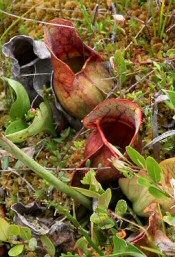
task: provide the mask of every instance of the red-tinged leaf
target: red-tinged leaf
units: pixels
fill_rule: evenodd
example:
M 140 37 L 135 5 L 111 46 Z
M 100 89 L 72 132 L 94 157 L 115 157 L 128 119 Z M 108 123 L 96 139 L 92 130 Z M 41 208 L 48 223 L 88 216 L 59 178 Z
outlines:
M 148 207 L 146 211 L 146 212 L 151 214 L 149 218 L 149 221 L 148 232 L 152 239 L 161 251 L 163 251 L 165 254 L 173 256 L 175 255 L 175 249 L 174 242 L 171 241 L 167 236 L 164 231 L 164 227 L 162 221 L 162 215 L 159 208 L 157 204 L 154 203 Z
M 112 166 L 111 157 L 114 157 L 118 159 L 123 155 L 118 155 L 118 151 L 113 150 L 115 146 L 121 153 L 125 153 L 125 147 L 129 145 L 135 145 L 136 141 L 138 144 L 137 138 L 142 119 L 142 113 L 137 104 L 131 101 L 123 99 L 116 99 L 112 98 L 114 99 L 109 99 L 97 105 L 95 109 L 85 117 L 84 121 L 84 126 L 93 130 L 87 141 L 86 152 L 86 156 L 84 161 L 81 166 L 85 166 L 87 159 L 91 159 L 92 167 L 96 167 L 100 164 L 105 167 L 111 167 L 111 170 L 104 169 L 97 171 L 97 179 L 102 183 L 108 183 L 114 181 L 123 175 L 120 172 Z M 78 175 L 76 172 L 76 177 L 77 178 L 73 177 L 73 186 L 75 181 L 78 181 Z
M 80 118 L 84 118 L 97 104 L 105 99 L 107 93 L 109 93 L 114 86 L 114 81 L 110 78 L 111 76 L 106 66 L 102 57 L 95 51 L 86 45 L 82 40 L 78 32 L 71 21 L 60 19 L 55 19 L 50 22 L 54 25 L 46 25 L 46 35 L 45 40 L 48 47 L 51 52 L 54 69 L 53 87 L 59 101 L 66 111 L 70 113 L 73 116 Z
M 159 248 L 155 248 L 155 246 L 154 241 L 155 243 L 154 239 L 158 230 L 160 231 L 162 230 L 163 232 L 163 228 L 162 217 L 159 208 L 158 204 L 154 203 L 152 203 L 147 207 L 145 211 L 149 217 L 149 223 L 147 227 L 145 227 L 145 231 L 142 231 L 132 239 L 132 243 L 143 250 L 149 257 L 157 257 L 157 255 L 156 250 L 157 252 Z M 149 250 L 149 248 L 153 250 L 151 253 Z M 154 254 L 154 249 L 155 249 L 155 253 Z M 151 237 L 151 241 L 150 239 Z M 143 249 L 142 247 L 143 245 Z
M 175 255 L 175 251 L 174 242 L 171 241 L 165 233 L 164 231 L 164 227 L 162 221 L 162 215 L 159 207 L 157 203 L 151 203 L 153 204 L 149 205 L 145 211 L 149 216 L 149 224 L 146 229 L 146 233 L 144 232 L 141 233 L 137 236 L 135 238 L 132 242 L 133 243 L 137 246 L 139 246 L 143 249 L 144 249 L 148 250 L 146 251 L 148 255 L 146 256 L 157 256 L 156 252 L 159 250 L 161 254 L 162 251 L 166 256 L 173 256 Z M 155 255 L 153 251 L 151 252 L 153 253 L 149 252 L 149 249 L 149 248 L 155 251 Z M 157 247 L 156 250 L 155 247 L 155 243 Z M 153 240 L 149 240 L 150 237 Z
M 4 207 L 0 206 L 0 217 L 5 218 L 6 217 L 6 213 Z

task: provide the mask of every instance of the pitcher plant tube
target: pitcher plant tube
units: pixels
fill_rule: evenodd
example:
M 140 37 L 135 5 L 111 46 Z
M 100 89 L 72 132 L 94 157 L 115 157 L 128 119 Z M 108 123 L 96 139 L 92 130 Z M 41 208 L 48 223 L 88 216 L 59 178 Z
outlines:
M 90 160 L 92 167 L 97 167 L 100 165 L 106 167 L 111 166 L 111 169 L 102 169 L 98 170 L 97 174 L 97 178 L 102 184 L 109 183 L 117 179 L 123 175 L 114 167 L 110 161 L 111 157 L 120 158 L 121 154 L 119 153 L 125 154 L 125 146 L 131 145 L 135 147 L 139 147 L 140 141 L 138 137 L 138 133 L 141 125 L 142 119 L 142 112 L 136 103 L 125 99 L 119 99 L 111 98 L 97 105 L 97 106 L 90 114 L 85 117 L 83 122 L 85 127 L 92 130 L 92 132 L 87 140 L 86 150 L 85 155 L 85 159 L 81 165 L 81 166 L 85 166 L 88 160 Z M 76 172 L 73 177 L 72 184 L 76 186 L 80 184 L 79 183 L 84 174 L 81 174 Z
M 53 83 L 53 88 L 58 100 L 64 109 L 71 115 L 80 119 L 84 118 L 98 103 L 103 101 L 108 93 L 113 89 L 114 83 L 109 70 L 108 65 L 98 53 L 83 42 L 77 30 L 71 21 L 63 19 L 55 19 L 49 22 L 53 24 L 46 26 L 45 39 L 46 44 L 51 53 L 54 70 Z

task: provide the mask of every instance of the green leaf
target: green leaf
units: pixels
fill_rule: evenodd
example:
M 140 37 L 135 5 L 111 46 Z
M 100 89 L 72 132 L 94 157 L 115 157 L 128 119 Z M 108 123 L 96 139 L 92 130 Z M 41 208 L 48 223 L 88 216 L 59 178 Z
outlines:
M 30 228 L 26 227 L 20 227 L 20 234 L 18 235 L 22 236 L 20 237 L 26 240 L 30 240 L 32 235 L 31 230 Z
M 161 71 L 161 67 L 160 64 L 154 61 L 153 60 L 153 64 L 158 71 L 160 72 Z
M 138 184 L 146 187 L 150 187 L 152 184 L 149 178 L 140 176 L 138 179 Z
M 85 166 L 90 168 L 91 166 L 91 160 L 89 158 L 86 162 Z
M 149 189 L 149 193 L 154 196 L 154 197 L 159 199 L 164 198 L 168 198 L 168 195 L 160 189 L 158 187 L 154 186 L 150 186 Z
M 126 150 L 131 160 L 140 168 L 144 168 L 145 166 L 145 159 L 140 153 L 130 146 L 128 146 L 127 145 Z
M 51 240 L 45 235 L 44 235 L 42 236 L 41 237 L 41 241 L 45 250 L 46 250 L 51 257 L 54 257 L 55 255 L 55 247 Z
M 24 116 L 30 108 L 30 101 L 27 92 L 22 84 L 17 81 L 16 81 L 12 79 L 4 78 L 4 80 L 6 80 L 12 89 L 15 91 L 16 95 L 16 100 L 12 105 L 10 111 L 10 117 L 13 119 L 19 118 L 23 118 Z
M 10 225 L 4 218 L 0 217 L 0 241 L 7 241 L 8 239 L 8 230 Z
M 170 225 L 175 227 L 175 216 L 171 215 L 171 213 L 167 212 L 167 216 L 164 216 L 163 219 L 166 223 Z
M 102 225 L 106 222 L 108 221 L 109 217 L 108 213 L 102 212 L 96 212 L 98 213 L 93 213 L 90 218 L 90 221 L 94 223 L 95 224 L 102 224 Z
M 26 129 L 28 126 L 26 122 L 20 119 L 18 119 L 14 121 L 10 123 L 10 124 L 7 128 L 5 132 L 5 135 L 11 134 L 22 130 Z
M 124 216 L 122 215 L 126 214 L 127 210 L 127 202 L 124 200 L 122 199 L 118 201 L 115 209 L 115 213 L 119 216 Z
M 95 198 L 99 198 L 100 196 L 100 194 L 94 191 L 82 188 L 76 187 L 71 187 L 74 189 L 84 195 L 90 197 Z
M 10 241 L 14 239 L 14 237 L 18 236 L 20 232 L 20 227 L 17 225 L 12 225 L 14 224 L 10 225 L 9 224 L 8 233 L 8 238 Z
M 36 238 L 32 238 L 29 240 L 29 244 L 28 245 L 31 251 L 35 251 L 35 250 L 37 247 L 37 242 Z
M 149 174 L 149 175 L 154 182 L 156 183 L 160 182 L 160 181 L 162 177 L 163 173 L 162 169 L 155 159 L 149 156 L 148 158 L 147 156 L 146 163 L 146 167 Z
M 157 249 L 144 246 L 141 246 L 141 248 L 145 250 L 150 252 L 155 253 L 159 256 L 159 255 L 162 256 L 162 250 Z M 155 255 L 154 254 L 154 256 L 155 256 Z M 163 257 L 164 257 L 164 256 L 163 255 Z
M 108 208 L 112 197 L 111 190 L 109 187 L 103 194 L 101 194 L 98 200 L 98 207 L 101 208 L 107 209 Z
M 104 230 L 107 229 L 105 230 L 109 229 L 114 228 L 112 227 L 116 226 L 116 224 L 112 218 L 108 218 L 108 220 L 104 223 L 100 225 L 100 229 L 103 230 Z
M 28 138 L 42 132 L 48 132 L 54 135 L 55 137 L 56 133 L 54 128 L 53 121 L 52 112 L 48 103 L 42 102 L 39 109 L 37 109 L 36 115 L 31 125 L 27 128 L 17 132 L 10 134 L 7 135 L 8 139 L 16 143 L 19 143 L 24 141 Z
M 76 242 L 75 247 L 74 245 L 74 249 L 78 249 L 78 248 L 82 250 L 86 257 L 91 256 L 92 255 L 89 249 L 88 248 L 88 243 L 86 239 L 84 238 L 86 237 L 83 237 L 79 238 Z
M 119 253 L 111 254 L 107 256 L 104 257 L 123 257 L 121 256 L 127 257 L 125 256 L 129 257 L 127 256 L 136 257 L 149 257 L 143 254 L 145 253 L 139 254 L 141 253 L 135 253 L 126 251 L 123 253 Z
M 127 251 L 133 254 L 134 257 L 147 257 L 143 252 L 134 245 L 130 243 L 128 243 L 128 246 Z
M 113 239 L 114 248 L 113 250 L 113 254 L 108 256 L 108 257 L 123 256 L 123 255 L 125 256 L 142 257 L 147 257 L 144 253 L 135 246 L 132 244 L 128 243 L 123 239 L 120 238 L 116 236 L 114 236 Z
M 98 225 L 99 227 L 100 225 L 100 229 L 109 229 L 115 226 L 115 223 L 113 219 L 109 217 L 108 212 L 107 210 L 103 209 L 101 209 L 97 208 L 95 213 L 92 214 L 90 218 L 91 222 L 93 222 L 93 223 Z
M 113 242 L 114 246 L 113 250 L 113 254 L 116 253 L 123 253 L 125 252 L 127 248 L 127 244 L 126 241 L 116 236 L 113 236 Z
M 123 173 L 124 176 L 127 177 L 132 178 L 134 176 L 134 172 L 132 168 L 127 165 L 127 163 L 122 161 L 117 158 L 112 158 L 112 163 L 116 169 Z
M 167 90 L 161 90 L 166 94 L 167 94 L 170 100 L 170 105 L 168 100 L 166 103 L 167 105 L 171 108 L 175 109 L 175 91 Z
M 24 249 L 24 245 L 17 245 L 15 246 L 9 250 L 8 255 L 11 256 L 16 256 L 20 255 L 23 251 Z
M 115 63 L 117 66 L 118 72 L 121 77 L 121 82 L 124 83 L 126 79 L 126 75 L 125 74 L 127 70 L 126 61 L 121 50 L 116 50 L 115 54 L 114 55 L 114 59 Z
M 104 191 L 101 185 L 97 180 L 95 176 L 96 174 L 94 170 L 90 170 L 85 176 L 82 181 L 82 184 L 86 185 L 90 185 L 90 190 L 100 194 L 104 193 Z
M 169 49 L 166 54 L 167 54 L 168 57 L 172 57 L 175 56 L 175 49 Z
M 3 161 L 2 164 L 2 170 L 7 170 L 9 166 L 10 159 L 9 156 L 5 156 Z

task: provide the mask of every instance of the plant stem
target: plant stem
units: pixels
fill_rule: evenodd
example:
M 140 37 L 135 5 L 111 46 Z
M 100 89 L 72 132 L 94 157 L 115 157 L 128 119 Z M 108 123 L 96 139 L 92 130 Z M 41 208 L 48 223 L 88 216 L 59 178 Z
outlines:
M 22 162 L 33 171 L 44 179 L 49 183 L 62 192 L 73 198 L 76 201 L 80 203 L 90 210 L 92 208 L 90 199 L 87 197 L 78 192 L 71 187 L 64 183 L 56 177 L 51 173 L 49 172 L 43 167 L 26 154 L 13 143 L 4 136 L 5 135 L 0 134 L 0 146 Z
M 67 217 L 75 226 L 76 227 L 79 229 L 90 245 L 92 247 L 96 250 L 96 252 L 100 254 L 100 256 L 104 256 L 104 254 L 92 240 L 87 231 L 83 228 L 82 227 L 78 221 L 64 208 L 60 205 L 52 202 L 50 203 L 48 204 L 50 204 L 56 208 L 59 212 L 67 216 Z
M 167 24 L 168 15 L 170 11 L 173 1 L 174 0 L 170 0 L 167 11 L 165 17 L 163 24 L 161 28 L 160 38 L 164 37 L 163 36 L 164 30 L 165 32 L 165 27 Z
M 151 9 L 153 21 L 153 26 L 154 36 L 155 38 L 157 34 L 156 23 L 156 13 L 154 5 L 153 0 L 151 0 Z
M 161 6 L 159 18 L 159 33 L 158 33 L 161 39 L 162 25 L 163 19 L 165 7 L 165 0 L 163 0 Z

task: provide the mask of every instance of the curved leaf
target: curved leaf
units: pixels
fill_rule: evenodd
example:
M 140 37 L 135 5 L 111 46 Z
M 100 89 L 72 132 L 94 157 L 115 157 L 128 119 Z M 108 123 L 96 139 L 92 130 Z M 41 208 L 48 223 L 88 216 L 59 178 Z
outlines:
M 15 133 L 22 130 L 27 128 L 28 126 L 26 122 L 20 119 L 18 119 L 16 120 L 11 123 L 10 124 L 7 128 L 5 132 L 5 136 L 6 135 L 10 134 Z
M 145 160 L 144 158 L 140 153 L 130 146 L 128 146 L 127 145 L 126 150 L 131 160 L 140 168 L 144 168 L 145 166 Z
M 168 106 L 174 109 L 175 109 L 175 91 L 167 90 L 161 90 L 167 94 L 170 100 L 170 102 L 166 102 Z
M 8 230 L 10 225 L 4 218 L 0 217 L 0 241 L 7 241 L 8 239 Z
M 154 182 L 156 183 L 160 182 L 161 178 L 162 178 L 163 172 L 160 166 L 155 159 L 149 156 L 146 160 L 146 167 L 149 174 L 149 175 Z
M 157 187 L 155 186 L 150 186 L 149 189 L 150 194 L 154 196 L 154 197 L 159 199 L 166 198 L 166 199 L 169 198 L 167 194 L 163 191 Z
M 51 257 L 54 257 L 55 255 L 55 247 L 51 240 L 45 235 L 44 235 L 42 236 L 41 237 L 41 241 L 45 250 L 46 250 Z
M 23 251 L 24 249 L 24 245 L 17 245 L 15 246 L 9 250 L 8 255 L 11 256 L 16 256 L 20 255 Z
M 54 135 L 56 135 L 55 129 L 54 129 L 52 113 L 50 107 L 47 103 L 42 102 L 39 109 L 37 109 L 37 112 L 35 117 L 31 125 L 28 127 L 24 129 L 14 133 L 10 134 L 7 135 L 8 139 L 16 143 L 19 143 L 24 141 L 28 138 L 37 134 L 41 132 L 48 132 Z
M 12 79 L 4 78 L 4 80 L 6 80 L 10 86 L 15 92 L 16 96 L 16 100 L 15 101 L 12 105 L 10 111 L 10 117 L 13 119 L 19 118 L 23 118 L 24 116 L 30 108 L 30 101 L 27 93 L 25 89 L 22 84 Z
M 150 194 L 148 188 L 138 184 L 138 180 L 137 177 L 131 178 L 133 179 L 123 178 L 119 179 L 119 184 L 123 192 L 127 197 L 133 204 L 133 209 L 137 215 L 143 216 L 147 216 L 148 215 L 144 213 L 145 208 L 151 204 L 155 199 L 155 197 Z M 144 176 L 145 174 L 143 173 L 142 175 Z
M 14 238 L 15 237 L 19 235 L 20 231 L 20 227 L 16 225 L 13 224 L 9 226 L 8 231 L 8 238 L 9 240 L 13 240 Z

